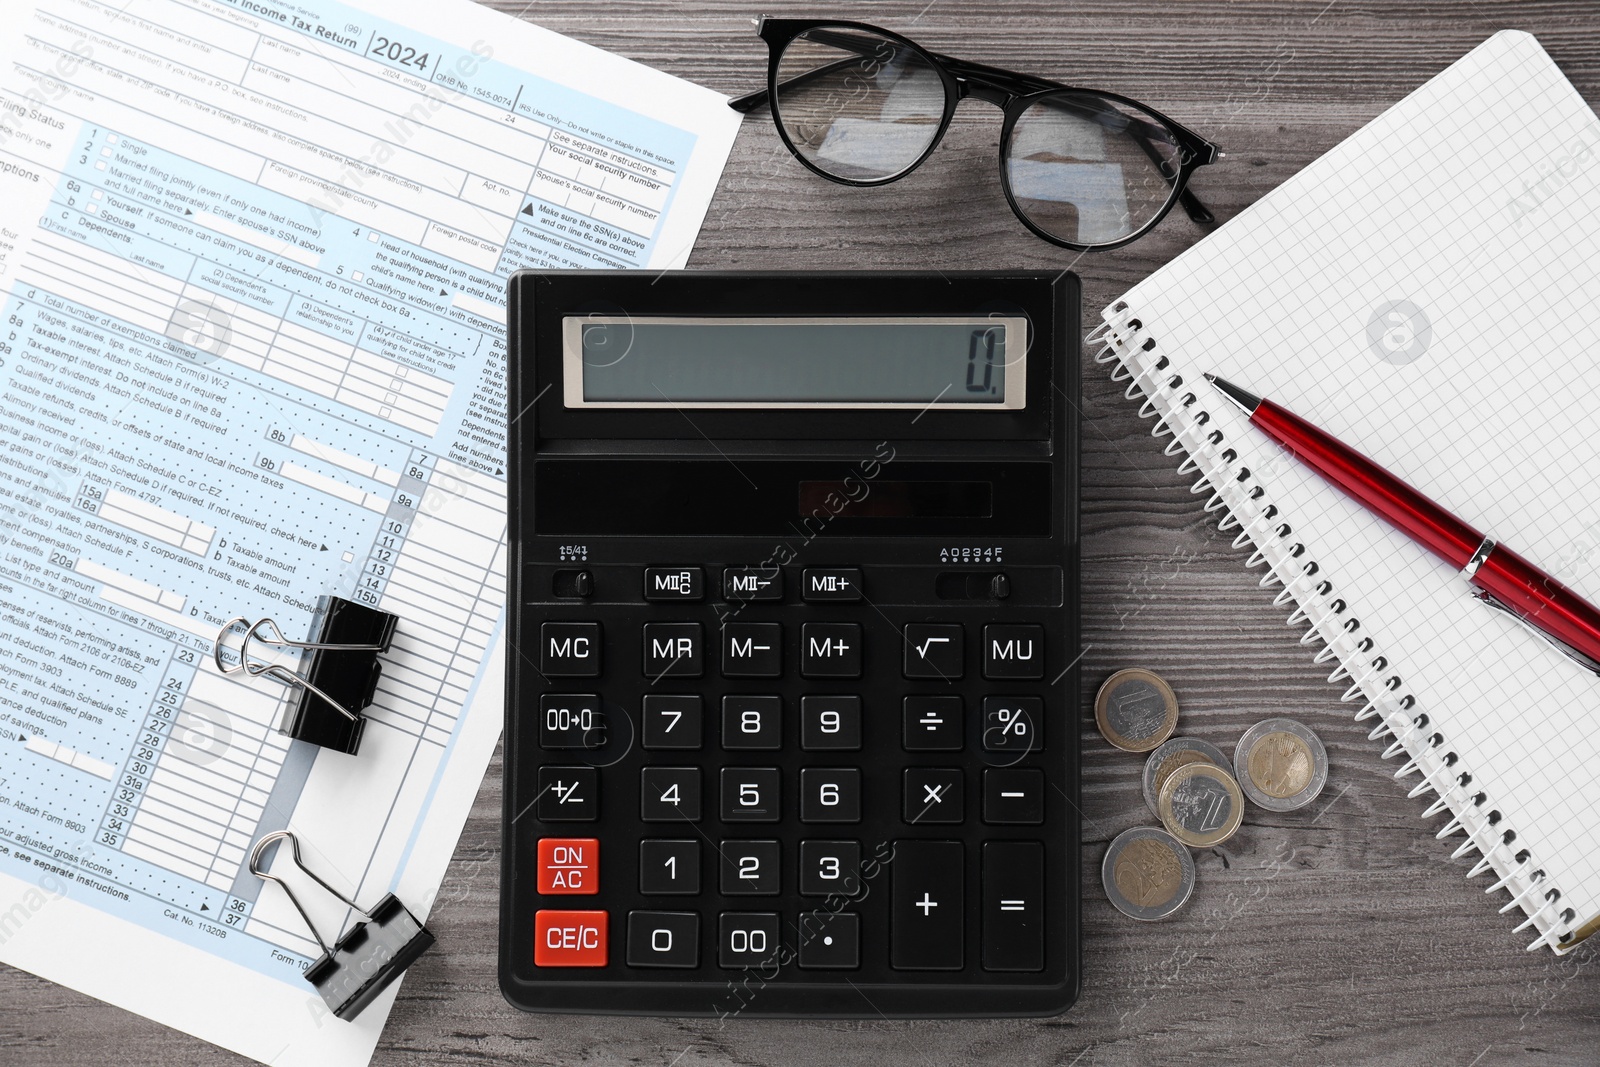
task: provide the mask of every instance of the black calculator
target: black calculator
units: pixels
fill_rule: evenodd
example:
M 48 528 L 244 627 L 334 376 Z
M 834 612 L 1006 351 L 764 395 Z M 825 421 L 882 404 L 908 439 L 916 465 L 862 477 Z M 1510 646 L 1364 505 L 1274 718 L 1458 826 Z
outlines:
M 500 975 L 506 999 L 523 1010 L 630 1014 L 864 1017 L 1012 1016 L 1058 1014 L 1076 999 L 1080 974 L 1079 755 L 1079 287 L 1074 274 L 1050 272 L 521 272 L 509 279 L 508 479 L 511 550 Z

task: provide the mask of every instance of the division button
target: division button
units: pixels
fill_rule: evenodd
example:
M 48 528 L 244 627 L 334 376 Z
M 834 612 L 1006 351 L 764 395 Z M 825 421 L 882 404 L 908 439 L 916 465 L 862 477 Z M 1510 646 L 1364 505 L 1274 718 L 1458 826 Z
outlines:
M 600 624 L 596 622 L 543 622 L 540 633 L 540 672 L 548 677 L 597 677 L 601 671 L 601 635 Z
M 960 841 L 896 840 L 891 872 L 891 967 L 900 970 L 960 970 L 964 963 L 964 849 Z
M 704 597 L 704 571 L 698 566 L 677 567 L 647 567 L 644 572 L 644 599 L 654 601 L 701 601 Z
M 1042 970 L 1044 966 L 1044 847 L 1039 842 L 989 841 L 982 848 L 982 965 L 985 970 L 1029 972 Z
M 599 840 L 591 838 L 541 838 L 538 842 L 537 892 L 546 895 L 591 895 L 599 892 Z
M 960 751 L 963 746 L 963 702 L 961 697 L 954 695 L 911 695 L 903 699 L 903 746 L 906 751 Z
M 643 968 L 695 968 L 699 961 L 699 914 L 694 912 L 632 911 L 628 913 L 626 958 L 629 966 Z
M 547 822 L 578 821 L 592 821 L 598 818 L 598 770 L 590 766 L 546 766 L 539 767 L 537 807 L 538 819 Z
M 910 623 L 904 629 L 904 674 L 906 678 L 935 679 L 950 681 L 961 679 L 964 671 L 964 631 L 960 624 L 940 624 Z
M 1035 768 L 990 768 L 983 771 L 983 822 L 994 825 L 1038 825 L 1044 821 L 1044 794 L 1045 782 L 1043 770 Z
M 861 569 L 852 567 L 839 567 L 819 568 L 805 568 L 802 577 L 802 597 L 805 601 L 828 602 L 859 602 L 863 595 Z
M 538 910 L 535 915 L 534 964 L 539 967 L 604 967 L 607 963 L 608 912 L 601 910 Z
M 802 625 L 801 646 L 801 674 L 808 678 L 857 678 L 862 673 L 862 629 L 858 623 L 806 623 Z
M 722 672 L 725 677 L 754 677 L 767 678 L 780 676 L 782 667 L 782 625 L 775 622 L 758 623 L 725 623 L 722 627 L 723 658 Z
M 731 602 L 768 601 L 781 600 L 783 595 L 782 571 L 775 567 L 730 567 L 723 570 L 723 598 Z
M 652 680 L 664 677 L 700 677 L 704 671 L 703 628 L 699 622 L 651 622 L 643 625 L 643 674 Z
M 801 913 L 798 924 L 798 965 L 803 969 L 857 969 L 860 964 L 860 940 L 859 915 L 851 912 L 818 911 Z
M 1045 651 L 1043 626 L 1034 624 L 990 624 L 983 627 L 983 676 L 989 679 L 1036 680 L 1043 679 Z

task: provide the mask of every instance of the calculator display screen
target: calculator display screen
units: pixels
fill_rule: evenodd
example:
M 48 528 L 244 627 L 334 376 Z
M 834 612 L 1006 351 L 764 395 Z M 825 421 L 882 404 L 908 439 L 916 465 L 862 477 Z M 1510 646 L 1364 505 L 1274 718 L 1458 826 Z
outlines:
M 1028 326 L 1022 316 L 855 316 L 788 318 L 592 315 L 566 317 L 563 322 L 564 398 L 566 407 L 899 408 L 1015 409 L 1023 406 Z

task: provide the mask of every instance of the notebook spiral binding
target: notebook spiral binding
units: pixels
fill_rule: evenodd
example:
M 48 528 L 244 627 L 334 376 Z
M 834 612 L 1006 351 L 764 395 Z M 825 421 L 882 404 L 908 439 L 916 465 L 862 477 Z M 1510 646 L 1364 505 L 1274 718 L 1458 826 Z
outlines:
M 1368 737 L 1373 740 L 1392 739 L 1382 758 L 1409 757 L 1393 777 L 1421 776 L 1408 796 L 1436 795 L 1422 815 L 1427 819 L 1448 810 L 1452 816 L 1435 836 L 1441 840 L 1463 832 L 1466 837 L 1450 858 L 1481 853 L 1468 878 L 1493 870 L 1500 876 L 1485 892 L 1509 891 L 1511 898 L 1500 913 L 1521 907 L 1527 917 L 1515 931 L 1533 927 L 1538 935 L 1527 950 L 1548 946 L 1559 955 L 1570 950 L 1576 913 L 1561 906 L 1561 894 L 1484 791 L 1475 787 L 1472 774 L 1422 709 L 1348 607 L 1278 513 L 1259 478 L 1243 465 L 1200 403 L 1197 393 L 1176 373 L 1164 374 L 1171 363 L 1125 301 L 1112 306 L 1109 319 L 1085 338 L 1097 364 L 1117 363 L 1109 375 L 1114 382 L 1127 382 L 1126 399 L 1144 399 L 1137 415 L 1156 419 L 1151 432 L 1155 438 L 1172 437 L 1164 452 L 1170 458 L 1186 452 L 1177 469 L 1180 475 L 1197 475 L 1190 493 L 1209 493 L 1204 512 L 1227 512 L 1218 518 L 1220 532 L 1238 531 L 1231 544 L 1236 550 L 1255 545 L 1245 568 L 1269 567 L 1257 583 L 1264 589 L 1282 586 L 1273 602 L 1278 607 L 1294 603 L 1287 625 L 1308 625 L 1299 642 L 1307 647 L 1322 642 L 1312 661 L 1319 665 L 1338 660 L 1329 683 L 1348 682 L 1341 702 L 1363 701 L 1355 721 L 1378 720 Z

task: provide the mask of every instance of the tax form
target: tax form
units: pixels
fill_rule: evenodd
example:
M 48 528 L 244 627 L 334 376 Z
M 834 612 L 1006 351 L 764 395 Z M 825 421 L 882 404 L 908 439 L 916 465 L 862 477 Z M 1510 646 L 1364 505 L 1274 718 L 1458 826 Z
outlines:
M 302 974 L 320 951 L 284 894 L 246 869 L 252 842 L 285 827 L 298 834 L 307 866 L 362 905 L 392 891 L 421 918 L 428 912 L 499 733 L 503 693 L 505 276 L 518 267 L 677 267 L 686 261 L 739 121 L 720 95 L 460 0 L 367 0 L 372 8 L 325 0 L 52 0 L 11 6 L 0 34 L 0 717 L 0 959 L 271 1064 L 362 1064 L 370 1058 L 397 985 L 351 1023 L 333 1017 Z M 317 598 L 330 593 L 400 616 L 358 756 L 317 749 L 275 731 L 290 689 L 270 679 L 219 674 L 209 655 L 226 619 L 273 617 L 288 637 L 307 636 Z M 330 943 L 353 918 L 299 883 L 301 897 Z

